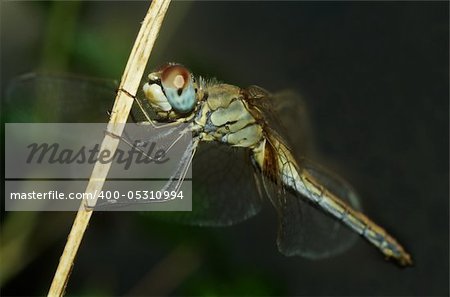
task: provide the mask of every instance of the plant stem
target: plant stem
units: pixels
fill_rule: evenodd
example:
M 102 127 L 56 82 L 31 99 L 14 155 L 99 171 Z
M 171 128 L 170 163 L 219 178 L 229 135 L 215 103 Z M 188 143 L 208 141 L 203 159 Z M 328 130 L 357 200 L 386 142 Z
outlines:
M 153 0 L 143 22 L 125 68 L 107 128 L 108 133 L 106 133 L 101 145 L 100 151 L 108 150 L 114 155 L 120 140 L 116 137 L 110 135 L 121 135 L 133 103 L 133 98 L 136 94 L 150 54 L 160 29 L 164 17 L 169 5 L 170 0 Z M 83 200 L 78 211 L 57 268 L 47 296 L 63 296 L 74 261 L 77 252 L 93 211 L 92 208 L 97 203 L 96 199 L 89 202 L 89 208 L 86 208 L 86 200 Z M 100 193 L 111 165 L 110 163 L 103 164 L 98 161 L 95 165 L 86 189 L 86 193 Z

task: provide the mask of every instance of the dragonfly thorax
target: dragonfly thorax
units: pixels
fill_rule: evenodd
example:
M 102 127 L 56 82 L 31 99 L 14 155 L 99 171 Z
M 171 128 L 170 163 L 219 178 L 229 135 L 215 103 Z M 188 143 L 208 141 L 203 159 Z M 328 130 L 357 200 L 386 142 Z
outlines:
M 202 101 L 195 118 L 195 123 L 202 128 L 201 136 L 203 141 L 217 141 L 234 146 L 253 148 L 263 139 L 263 129 L 249 111 L 247 106 L 241 94 L 241 89 L 235 86 L 224 84 L 216 84 L 208 87 L 205 91 L 207 94 L 206 100 Z

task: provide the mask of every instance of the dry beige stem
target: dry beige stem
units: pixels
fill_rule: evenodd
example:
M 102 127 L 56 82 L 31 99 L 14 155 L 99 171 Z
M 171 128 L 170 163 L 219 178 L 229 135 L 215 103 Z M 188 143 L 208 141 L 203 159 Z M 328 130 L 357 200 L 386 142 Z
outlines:
M 154 0 L 151 4 L 137 37 L 123 74 L 119 89 L 113 108 L 111 117 L 107 129 L 112 134 L 121 135 L 133 103 L 132 96 L 136 95 L 145 68 L 162 23 L 164 17 L 169 5 L 170 0 Z M 85 208 L 85 201 L 83 201 L 78 211 L 68 238 L 62 255 L 47 296 L 62 296 L 64 292 L 74 261 L 76 254 L 93 211 L 89 208 Z M 86 189 L 86 193 L 99 193 L 103 186 L 106 177 L 110 168 L 110 164 L 104 164 L 97 162 L 94 167 L 92 174 Z M 106 134 L 101 146 L 101 150 L 107 150 L 114 154 L 119 143 L 119 139 Z M 90 201 L 89 206 L 95 206 L 96 201 Z

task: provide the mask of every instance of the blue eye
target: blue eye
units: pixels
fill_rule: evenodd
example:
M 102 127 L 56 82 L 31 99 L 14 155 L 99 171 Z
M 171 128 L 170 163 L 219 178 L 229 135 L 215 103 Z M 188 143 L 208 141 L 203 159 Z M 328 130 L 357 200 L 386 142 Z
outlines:
M 164 69 L 161 75 L 161 82 L 164 89 L 165 94 L 169 103 L 176 112 L 182 113 L 186 113 L 190 112 L 194 109 L 196 102 L 196 96 L 190 72 L 184 67 L 180 65 L 171 65 Z

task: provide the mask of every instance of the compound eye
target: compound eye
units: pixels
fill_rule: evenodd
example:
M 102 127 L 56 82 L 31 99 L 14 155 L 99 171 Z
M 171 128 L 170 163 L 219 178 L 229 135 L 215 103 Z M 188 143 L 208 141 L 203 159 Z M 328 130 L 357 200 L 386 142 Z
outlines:
M 168 101 L 174 110 L 180 113 L 186 113 L 190 112 L 194 109 L 196 102 L 196 97 L 191 74 L 188 69 L 180 65 L 170 65 L 163 69 L 161 73 L 161 84 L 163 88 Z
M 190 76 L 190 72 L 184 67 L 180 65 L 171 65 L 164 69 L 161 75 L 161 82 L 165 88 L 173 88 L 178 90 L 185 89 L 189 85 L 191 77 Z

